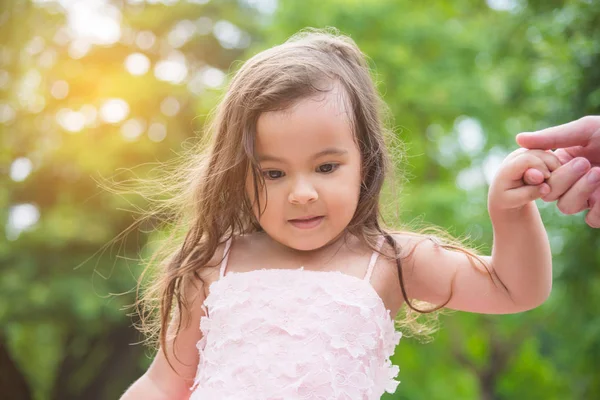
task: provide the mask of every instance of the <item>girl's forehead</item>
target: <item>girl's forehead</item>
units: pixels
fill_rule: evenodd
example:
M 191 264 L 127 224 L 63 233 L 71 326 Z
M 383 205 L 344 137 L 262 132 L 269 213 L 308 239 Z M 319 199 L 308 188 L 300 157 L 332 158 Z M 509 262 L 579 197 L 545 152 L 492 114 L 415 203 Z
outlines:
M 323 96 L 301 100 L 289 109 L 264 113 L 260 116 L 257 123 L 256 146 L 258 156 L 272 156 L 285 159 L 285 155 L 292 156 L 311 156 L 328 148 L 336 148 L 348 152 L 358 150 L 354 138 L 351 122 L 351 117 L 346 111 L 345 104 L 333 93 L 328 93 Z

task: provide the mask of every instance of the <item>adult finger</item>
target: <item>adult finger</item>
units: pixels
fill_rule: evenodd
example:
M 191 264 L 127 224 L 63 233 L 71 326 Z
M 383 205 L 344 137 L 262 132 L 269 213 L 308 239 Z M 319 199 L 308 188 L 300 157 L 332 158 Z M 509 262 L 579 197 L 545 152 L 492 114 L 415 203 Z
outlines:
M 594 133 L 600 130 L 600 116 L 587 116 L 568 123 L 533 132 L 526 132 L 520 133 L 516 136 L 516 140 L 519 145 L 526 148 L 535 149 L 549 149 L 564 148 L 578 146 L 586 146 Z
M 588 172 L 591 167 L 590 163 L 587 159 L 579 157 L 581 158 L 576 158 L 570 161 L 553 172 L 547 182 L 552 189 L 550 193 L 542 198 L 545 202 L 551 202 L 556 200 L 564 194 L 584 175 Z
M 593 228 L 600 228 L 600 188 L 598 188 L 592 195 L 589 200 L 590 210 L 586 216 L 585 220 L 588 225 Z
M 559 199 L 557 205 L 560 211 L 565 214 L 574 214 L 589 208 L 588 201 L 593 193 L 600 187 L 600 168 L 596 167 L 589 171 L 580 179 L 563 195 Z M 592 217 L 594 218 L 595 213 Z

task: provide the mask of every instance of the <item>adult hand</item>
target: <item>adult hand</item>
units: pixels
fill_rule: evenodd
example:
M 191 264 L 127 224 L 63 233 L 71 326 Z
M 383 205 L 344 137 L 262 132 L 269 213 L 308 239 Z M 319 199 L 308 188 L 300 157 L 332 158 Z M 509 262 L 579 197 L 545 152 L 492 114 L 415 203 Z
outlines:
M 519 133 L 516 138 L 517 143 L 524 148 L 549 150 L 556 149 L 554 153 L 563 165 L 553 172 L 551 177 L 547 181 L 551 188 L 551 192 L 543 197 L 543 201 L 553 201 L 558 199 L 557 207 L 565 214 L 574 214 L 586 209 L 590 210 L 586 217 L 586 223 L 591 227 L 600 228 L 600 116 L 588 116 L 565 124 L 533 132 Z M 524 179 L 527 184 L 537 185 L 543 182 L 543 176 L 536 170 L 531 169 L 526 172 Z

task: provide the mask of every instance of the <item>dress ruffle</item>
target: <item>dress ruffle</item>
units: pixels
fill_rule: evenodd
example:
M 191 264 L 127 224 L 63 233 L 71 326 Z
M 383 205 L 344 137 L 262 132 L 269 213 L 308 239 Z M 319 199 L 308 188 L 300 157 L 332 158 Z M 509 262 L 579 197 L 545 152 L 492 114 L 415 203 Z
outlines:
M 200 360 L 190 400 L 231 399 L 304 399 L 333 399 L 364 400 L 379 399 L 385 392 L 394 393 L 399 383 L 395 378 L 400 369 L 389 361 L 403 334 L 395 330 L 390 312 L 369 282 L 337 271 L 314 271 L 301 269 L 263 269 L 239 273 L 231 272 L 211 284 L 210 293 L 204 303 L 208 316 L 201 318 L 200 327 L 203 337 L 197 344 Z

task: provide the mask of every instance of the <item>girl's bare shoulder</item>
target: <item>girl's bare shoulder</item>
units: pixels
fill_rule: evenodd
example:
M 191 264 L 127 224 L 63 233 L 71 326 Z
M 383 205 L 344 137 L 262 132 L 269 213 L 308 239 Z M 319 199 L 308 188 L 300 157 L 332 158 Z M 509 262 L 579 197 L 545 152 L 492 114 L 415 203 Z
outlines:
M 390 234 L 394 241 L 397 249 L 397 253 L 401 260 L 405 265 L 410 264 L 416 251 L 422 247 L 426 247 L 425 251 L 431 250 L 439 245 L 439 240 L 434 236 L 406 231 L 400 231 L 396 232 L 391 232 Z M 391 247 L 386 243 L 383 250 L 386 255 L 390 258 L 394 257 L 394 253 Z
M 225 253 L 226 242 L 224 241 L 218 245 L 214 253 L 209 261 L 204 265 L 199 267 L 196 271 L 196 280 L 201 280 L 204 291 L 205 296 L 208 296 L 209 292 L 210 285 L 214 282 L 219 279 L 220 275 L 220 270 L 223 260 Z
M 264 235 L 258 232 L 253 234 L 234 236 L 228 252 L 225 268 L 225 274 L 231 271 L 242 272 L 248 269 L 250 265 L 254 265 L 259 254 L 265 256 L 268 252 L 267 244 L 264 239 Z M 220 276 L 221 267 L 225 256 L 226 241 L 222 241 L 217 248 L 209 262 L 199 270 L 198 274 L 203 281 L 206 295 L 208 295 L 210 286 L 212 283 L 222 278 Z
M 397 261 L 392 247 L 386 242 L 381 249 L 382 255 L 377 264 L 380 265 L 373 270 L 373 283 L 376 289 L 390 310 L 395 315 L 404 303 L 400 281 Z M 394 240 L 399 258 L 399 262 L 403 277 L 402 281 L 407 290 L 411 283 L 411 276 L 410 271 L 413 260 L 414 251 L 420 246 L 417 245 L 428 238 L 423 235 L 415 234 L 409 232 L 390 232 L 390 235 Z

